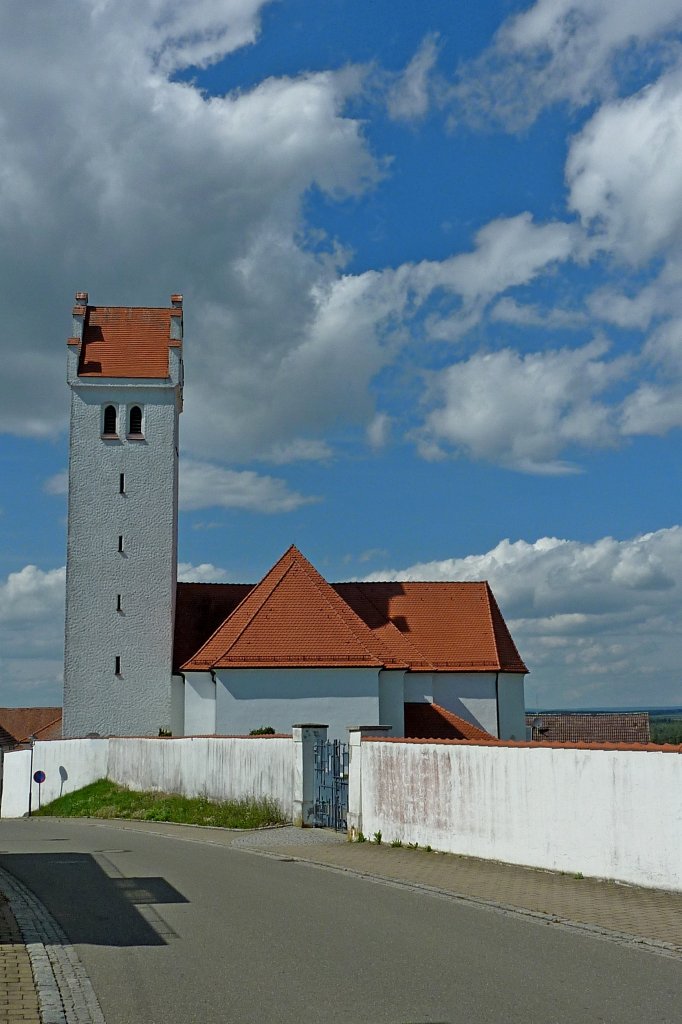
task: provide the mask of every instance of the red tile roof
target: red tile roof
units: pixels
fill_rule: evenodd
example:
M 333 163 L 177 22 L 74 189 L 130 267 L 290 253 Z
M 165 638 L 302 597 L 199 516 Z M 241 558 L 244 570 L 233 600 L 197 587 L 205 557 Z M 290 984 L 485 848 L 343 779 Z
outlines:
M 405 702 L 404 707 L 405 720 L 404 729 L 406 738 L 489 740 L 495 739 L 490 733 L 436 704 L 424 702 L 418 703 Z
M 173 671 L 177 673 L 181 667 L 218 628 L 253 588 L 253 584 L 219 583 L 204 584 L 196 583 L 178 583 L 176 591 L 176 610 L 173 657 Z
M 32 735 L 41 740 L 61 738 L 62 709 L 58 707 L 35 707 L 33 708 L 0 708 L 0 748 L 5 748 L 19 744 L 27 740 Z
M 175 665 L 191 671 L 240 665 L 244 667 L 372 665 L 416 671 L 527 672 L 487 583 L 327 583 L 293 545 L 257 586 L 226 584 L 178 584 L 175 650 Z
M 171 341 L 171 318 L 179 314 L 178 308 L 106 307 L 87 306 L 75 308 L 85 310 L 85 316 L 78 372 L 81 377 L 167 378 L 169 374 L 169 347 L 179 345 L 178 341 Z
M 649 715 L 645 712 L 631 713 L 599 713 L 526 714 L 526 725 L 532 729 L 532 740 L 548 742 L 595 742 L 650 743 Z
M 376 652 L 378 646 L 369 628 L 339 597 L 293 545 L 192 658 L 182 666 L 186 670 L 205 670 L 209 668 L 287 666 L 370 666 L 381 667 L 383 662 Z
M 526 674 L 527 669 L 520 657 L 487 582 L 379 582 L 381 583 L 335 584 L 335 588 L 354 609 L 358 590 L 374 606 L 383 620 L 391 622 L 419 651 L 426 664 L 422 665 L 416 657 L 410 664 L 411 670 L 501 671 Z

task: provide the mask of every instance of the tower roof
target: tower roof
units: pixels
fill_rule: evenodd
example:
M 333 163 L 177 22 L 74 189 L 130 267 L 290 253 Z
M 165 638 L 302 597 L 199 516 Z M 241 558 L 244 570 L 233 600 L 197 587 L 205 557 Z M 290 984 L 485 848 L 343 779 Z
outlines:
M 79 293 L 74 311 L 74 337 L 68 340 L 70 345 L 80 345 L 78 377 L 98 377 L 164 379 L 169 377 L 169 348 L 182 346 L 182 296 L 173 296 L 170 308 L 99 306 L 87 305 L 87 293 Z

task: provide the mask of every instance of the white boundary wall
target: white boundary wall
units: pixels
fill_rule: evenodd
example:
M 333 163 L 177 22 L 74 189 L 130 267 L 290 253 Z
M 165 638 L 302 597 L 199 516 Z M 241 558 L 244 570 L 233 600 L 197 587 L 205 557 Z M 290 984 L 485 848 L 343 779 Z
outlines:
M 645 750 L 593 749 L 400 742 L 365 741 L 351 750 L 349 822 L 369 837 L 379 830 L 385 842 L 397 839 L 460 854 L 623 881 L 648 886 L 682 891 L 682 753 Z
M 218 800 L 245 797 L 267 797 L 277 800 L 286 816 L 291 817 L 293 810 L 294 747 L 292 737 L 264 737 L 213 738 L 196 737 L 181 739 L 114 738 L 108 739 L 79 739 L 36 742 L 33 753 L 33 772 L 41 768 L 47 776 L 41 788 L 40 801 L 44 803 L 106 777 L 135 790 L 151 790 L 181 793 L 188 796 L 204 796 Z M 37 809 L 39 800 L 38 785 L 31 782 L 31 750 L 22 750 L 5 754 L 3 789 L 0 817 L 21 817 L 28 812 L 29 784 L 32 784 L 32 808 Z
M 216 800 L 238 799 L 245 797 L 268 797 L 276 800 L 290 819 L 292 811 L 293 765 L 293 740 L 289 737 L 256 738 L 242 737 L 221 738 L 190 737 L 181 739 L 137 739 L 113 738 L 109 739 L 108 778 L 131 789 L 179 793 L 190 797 L 203 796 Z

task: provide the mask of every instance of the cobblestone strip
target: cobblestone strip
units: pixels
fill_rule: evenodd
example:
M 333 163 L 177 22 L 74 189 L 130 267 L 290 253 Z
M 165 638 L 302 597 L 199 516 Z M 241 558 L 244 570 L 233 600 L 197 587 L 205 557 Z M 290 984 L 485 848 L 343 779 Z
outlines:
M 42 1024 L 106 1024 L 93 988 L 75 949 L 58 924 L 32 892 L 11 874 L 0 868 L 0 888 L 4 893 L 20 929 L 31 963 L 39 1004 Z

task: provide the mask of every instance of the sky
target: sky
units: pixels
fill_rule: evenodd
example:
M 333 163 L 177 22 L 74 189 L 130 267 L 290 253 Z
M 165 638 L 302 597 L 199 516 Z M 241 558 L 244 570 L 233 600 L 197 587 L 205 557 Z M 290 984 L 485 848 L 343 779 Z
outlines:
M 74 293 L 87 289 L 92 304 L 165 306 L 172 292 L 184 293 L 186 386 L 181 438 L 179 553 L 183 580 L 256 582 L 293 541 L 327 579 L 488 579 L 527 665 L 526 702 L 531 708 L 682 705 L 682 530 L 679 444 L 682 424 L 682 0 L 431 0 L 430 4 L 354 0 L 7 0 L 0 6 L 0 290 L 2 369 L 0 376 L 0 704 L 61 704 L 69 396 L 64 373 Z

